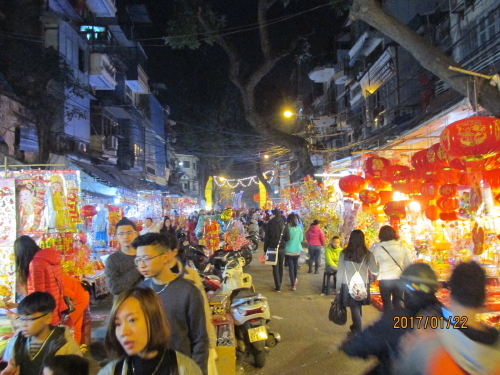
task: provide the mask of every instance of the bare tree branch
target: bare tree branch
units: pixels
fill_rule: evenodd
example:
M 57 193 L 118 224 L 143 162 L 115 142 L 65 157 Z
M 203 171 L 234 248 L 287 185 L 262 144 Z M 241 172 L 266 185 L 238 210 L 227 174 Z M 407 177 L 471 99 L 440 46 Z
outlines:
M 389 37 L 404 48 L 426 69 L 437 76 L 444 81 L 450 84 L 452 88 L 464 96 L 468 96 L 468 82 L 472 81 L 468 76 L 448 70 L 448 66 L 460 67 L 460 65 L 429 41 L 418 34 L 382 9 L 375 0 L 354 0 L 351 10 L 351 15 L 364 21 Z M 496 117 L 500 117 L 500 94 L 498 89 L 488 84 L 484 84 L 479 91 L 478 101 L 483 107 L 487 109 Z

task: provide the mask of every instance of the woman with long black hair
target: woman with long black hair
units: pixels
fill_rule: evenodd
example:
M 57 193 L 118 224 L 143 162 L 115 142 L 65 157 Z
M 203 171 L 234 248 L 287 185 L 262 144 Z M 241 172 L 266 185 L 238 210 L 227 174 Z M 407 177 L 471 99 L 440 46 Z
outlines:
M 174 225 L 173 224 L 171 219 L 167 216 L 165 216 L 163 220 L 163 223 L 161 228 L 159 232 L 161 234 L 170 234 L 175 236 L 176 234 L 176 230 Z
M 368 249 L 366 245 L 364 233 L 360 230 L 353 230 L 350 235 L 347 247 L 340 253 L 337 276 L 337 291 L 340 295 L 341 300 L 345 307 L 349 307 L 351 311 L 352 325 L 350 326 L 351 334 L 359 333 L 362 329 L 362 305 L 366 305 L 370 304 L 369 281 L 368 270 L 374 274 L 378 274 L 378 266 L 373 255 Z M 349 292 L 349 285 L 353 277 L 356 272 L 359 272 L 366 290 L 366 298 L 359 300 L 354 299 Z
M 63 299 L 64 291 L 64 281 L 60 253 L 53 249 L 41 249 L 31 237 L 24 235 L 17 238 L 14 243 L 14 248 L 16 271 L 19 289 L 23 292 L 19 294 L 26 295 L 38 291 L 50 293 L 56 302 L 56 307 L 53 313 L 52 325 L 56 325 L 61 324 L 62 312 L 68 308 Z

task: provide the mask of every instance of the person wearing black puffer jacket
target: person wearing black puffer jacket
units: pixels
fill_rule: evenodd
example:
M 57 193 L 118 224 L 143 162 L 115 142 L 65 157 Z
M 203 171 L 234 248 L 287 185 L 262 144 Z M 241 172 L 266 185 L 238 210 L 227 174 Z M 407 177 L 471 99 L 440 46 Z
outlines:
M 282 283 L 285 254 L 285 248 L 286 242 L 290 240 L 290 235 L 288 227 L 282 217 L 280 209 L 274 209 L 273 212 L 274 217 L 267 223 L 266 234 L 264 244 L 264 253 L 270 248 L 278 248 L 278 259 L 277 264 L 272 266 L 273 270 L 273 275 L 275 286 L 275 291 L 280 292 Z

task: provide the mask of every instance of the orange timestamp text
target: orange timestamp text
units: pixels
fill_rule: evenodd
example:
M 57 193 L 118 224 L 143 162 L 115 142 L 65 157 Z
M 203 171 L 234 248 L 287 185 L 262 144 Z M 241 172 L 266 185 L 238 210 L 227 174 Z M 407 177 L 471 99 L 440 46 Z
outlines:
M 442 329 L 446 328 L 447 329 L 451 328 L 456 329 L 467 329 L 468 317 L 464 316 L 451 316 L 447 317 L 439 316 L 394 316 L 393 327 L 395 329 L 425 329 L 429 328 L 434 329 Z

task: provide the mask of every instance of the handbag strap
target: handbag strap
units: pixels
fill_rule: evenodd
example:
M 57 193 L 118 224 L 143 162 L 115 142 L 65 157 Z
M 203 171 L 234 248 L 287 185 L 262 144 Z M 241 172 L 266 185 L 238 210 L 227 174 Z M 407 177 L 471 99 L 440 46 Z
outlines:
M 277 246 L 276 247 L 278 251 L 281 242 L 284 231 L 286 224 L 287 223 L 283 223 L 283 226 L 280 236 Z
M 396 260 L 394 258 L 387 250 L 384 246 L 381 246 L 382 248 L 391 258 L 400 269 L 402 272 L 403 270 Z

